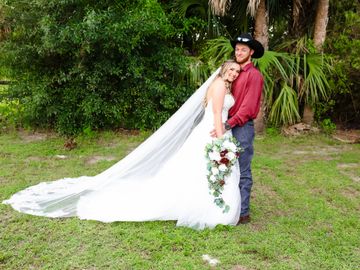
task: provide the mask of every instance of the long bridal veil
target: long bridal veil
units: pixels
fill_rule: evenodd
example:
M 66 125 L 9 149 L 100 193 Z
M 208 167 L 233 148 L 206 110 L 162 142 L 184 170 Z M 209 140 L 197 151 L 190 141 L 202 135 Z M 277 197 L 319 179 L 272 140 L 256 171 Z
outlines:
M 50 182 L 43 182 L 39 184 L 20 191 L 7 200 L 3 201 L 4 204 L 9 204 L 15 209 L 21 212 L 35 215 L 51 217 L 68 217 L 77 215 L 76 209 L 80 197 L 84 197 L 93 192 L 101 189 L 117 181 L 121 181 L 135 179 L 148 179 L 155 174 L 159 169 L 183 144 L 193 129 L 200 121 L 204 111 L 203 104 L 203 100 L 207 89 L 217 74 L 218 74 L 219 68 L 208 79 L 180 108 L 177 112 L 170 117 L 160 128 L 128 155 L 108 169 L 95 176 L 83 176 L 75 178 L 66 178 Z

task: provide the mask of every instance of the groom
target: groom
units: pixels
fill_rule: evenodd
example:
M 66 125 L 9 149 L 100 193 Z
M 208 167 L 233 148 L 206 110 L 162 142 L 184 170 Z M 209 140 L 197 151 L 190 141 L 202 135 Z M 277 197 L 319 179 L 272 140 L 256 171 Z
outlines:
M 253 182 L 251 170 L 251 163 L 253 155 L 253 144 L 255 132 L 253 119 L 256 118 L 260 108 L 260 100 L 264 82 L 261 73 L 254 66 L 251 60 L 253 58 L 258 58 L 262 57 L 264 53 L 264 49 L 260 42 L 252 38 L 251 34 L 245 33 L 239 36 L 230 42 L 235 51 L 235 58 L 242 68 L 239 77 L 232 83 L 232 93 L 235 99 L 235 103 L 229 112 L 229 118 L 225 123 L 224 128 L 228 130 L 232 129 L 232 132 L 239 142 L 244 150 L 239 157 L 240 171 L 241 172 L 239 185 L 241 197 L 241 212 L 238 224 L 244 224 L 250 222 L 250 195 Z

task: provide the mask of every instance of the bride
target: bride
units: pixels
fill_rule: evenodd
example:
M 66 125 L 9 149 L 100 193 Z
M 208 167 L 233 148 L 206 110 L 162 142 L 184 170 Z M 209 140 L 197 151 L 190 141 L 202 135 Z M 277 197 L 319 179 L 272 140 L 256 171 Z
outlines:
M 240 214 L 239 170 L 237 161 L 227 177 L 223 186 L 222 197 L 229 209 L 225 211 L 214 202 L 214 197 L 209 191 L 207 167 L 205 156 L 205 146 L 213 140 L 209 132 L 215 128 L 217 138 L 227 137 L 231 136 L 231 130 L 224 133 L 223 124 L 227 118 L 228 111 L 234 103 L 234 99 L 230 92 L 231 84 L 237 77 L 240 71 L 240 66 L 234 60 L 228 60 L 200 87 L 164 125 L 126 157 L 105 171 L 93 177 L 83 176 L 76 178 L 66 178 L 51 182 L 43 182 L 14 194 L 10 199 L 2 202 L 8 204 L 18 211 L 29 214 L 50 217 L 65 217 L 76 216 L 81 219 L 96 220 L 104 222 L 125 221 L 175 220 L 178 226 L 187 226 L 195 229 L 214 228 L 217 224 L 236 225 Z

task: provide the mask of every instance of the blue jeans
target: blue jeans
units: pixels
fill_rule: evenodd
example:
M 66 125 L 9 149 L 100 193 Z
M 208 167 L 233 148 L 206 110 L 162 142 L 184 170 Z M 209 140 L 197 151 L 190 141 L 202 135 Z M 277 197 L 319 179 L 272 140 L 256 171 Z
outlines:
M 251 189 L 253 184 L 251 168 L 251 163 L 254 151 L 253 146 L 254 138 L 255 134 L 254 127 L 254 122 L 251 120 L 242 126 L 235 126 L 232 130 L 233 135 L 240 143 L 244 151 L 240 153 L 239 161 L 240 169 L 240 180 L 239 184 L 241 199 L 241 212 L 240 216 L 244 216 L 249 215 L 250 209 L 250 197 Z

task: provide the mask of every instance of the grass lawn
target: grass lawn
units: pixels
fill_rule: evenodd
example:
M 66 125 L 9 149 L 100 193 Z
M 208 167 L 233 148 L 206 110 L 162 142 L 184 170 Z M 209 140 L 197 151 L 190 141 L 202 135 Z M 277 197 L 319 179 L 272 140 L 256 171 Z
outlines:
M 213 230 L 195 231 L 190 228 L 175 228 L 175 222 L 118 222 L 106 224 L 93 221 L 81 221 L 76 218 L 53 219 L 22 214 L 15 211 L 10 206 L 0 204 L 0 269 L 230 269 L 236 270 L 259 269 L 360 269 L 360 144 L 342 144 L 324 135 L 312 135 L 288 138 L 278 135 L 257 137 L 255 144 L 256 151 L 253 163 L 254 186 L 252 196 L 252 220 L 250 224 L 235 227 L 219 226 Z M 130 135 L 122 133 L 104 132 L 91 137 L 77 137 L 78 147 L 70 151 L 63 149 L 64 139 L 52 134 L 17 132 L 0 135 L 0 202 L 17 191 L 45 180 L 96 174 L 107 168 L 123 157 L 145 138 L 148 134 Z M 203 253 L 219 259 L 220 263 L 214 268 L 202 260 Z

